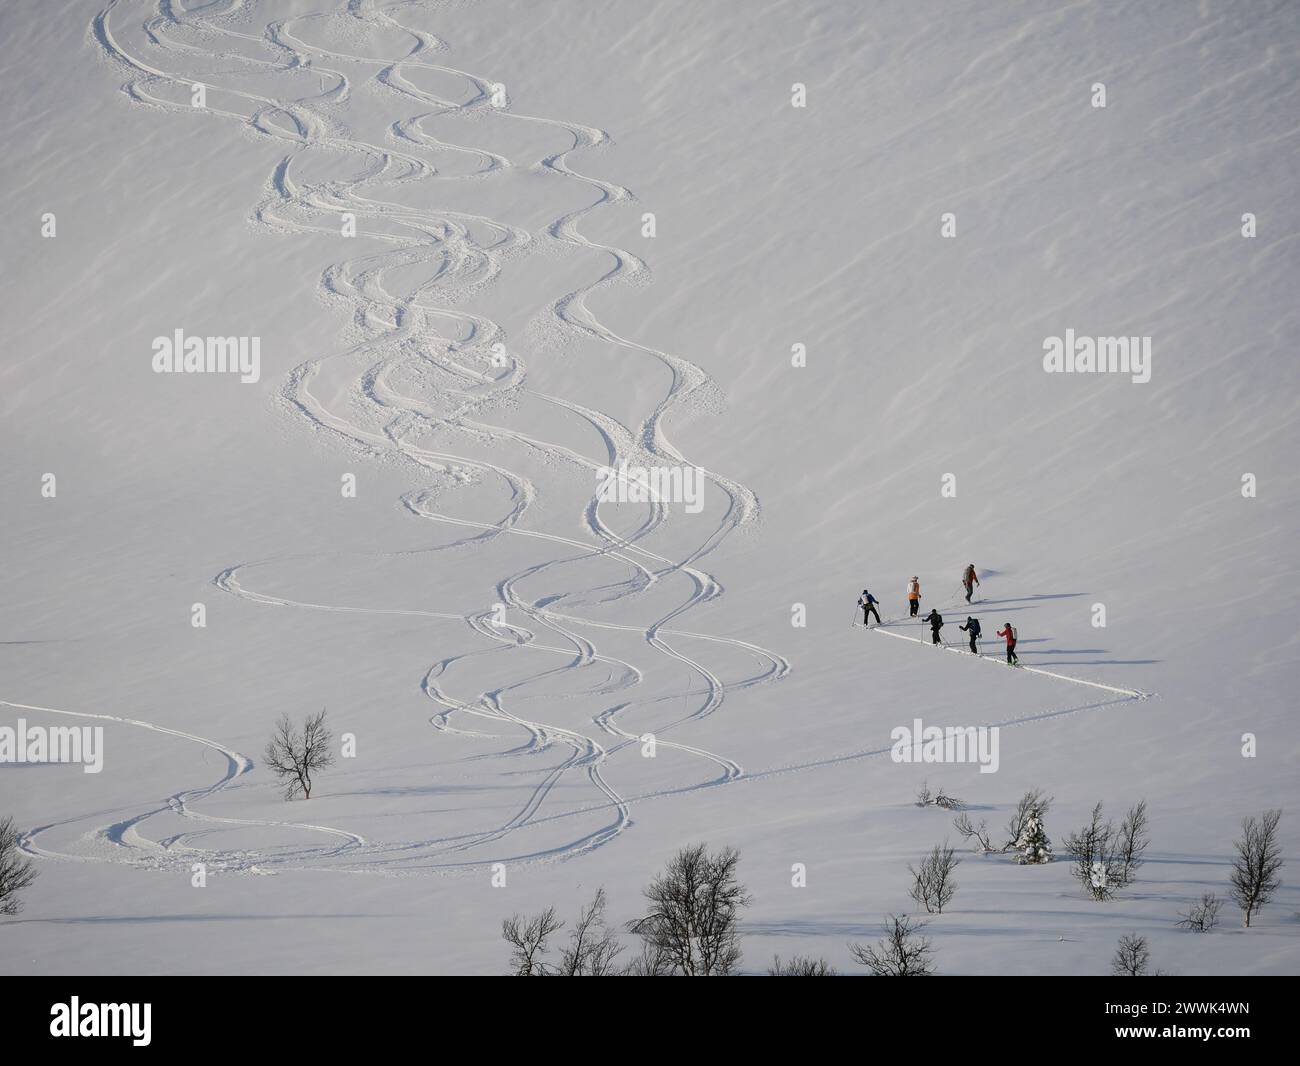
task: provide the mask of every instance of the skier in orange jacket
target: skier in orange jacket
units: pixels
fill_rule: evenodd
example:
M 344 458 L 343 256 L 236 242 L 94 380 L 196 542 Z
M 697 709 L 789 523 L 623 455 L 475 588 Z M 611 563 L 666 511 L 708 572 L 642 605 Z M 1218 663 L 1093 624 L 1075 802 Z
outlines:
M 973 591 L 973 587 L 979 585 L 979 581 L 976 573 L 975 565 L 971 562 L 965 570 L 962 581 L 966 593 L 965 598 L 967 603 L 970 604 Z
M 918 614 L 921 592 L 918 577 L 914 575 L 907 584 L 907 598 L 909 602 L 910 610 L 910 616 L 914 617 Z

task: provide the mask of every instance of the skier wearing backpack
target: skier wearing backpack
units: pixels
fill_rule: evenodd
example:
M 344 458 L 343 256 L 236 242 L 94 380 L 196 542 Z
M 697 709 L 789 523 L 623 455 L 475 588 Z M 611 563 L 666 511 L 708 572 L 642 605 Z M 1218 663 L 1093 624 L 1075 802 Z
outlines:
M 966 624 L 959 626 L 960 629 L 969 633 L 969 638 L 970 652 L 978 654 L 976 643 L 978 638 L 981 634 L 981 628 L 979 620 L 973 617 L 967 617 Z
M 965 598 L 967 603 L 970 604 L 973 591 L 973 587 L 979 585 L 979 581 L 976 574 L 975 565 L 971 562 L 966 569 L 963 576 L 962 582 L 965 588 Z
M 862 608 L 864 613 L 863 620 L 863 626 L 869 626 L 870 615 L 874 615 L 878 625 L 881 624 L 881 619 L 876 608 L 878 601 L 875 597 L 871 595 L 867 589 L 864 589 L 862 595 L 858 601 L 858 606 Z
M 1019 665 L 1018 658 L 1015 651 L 1018 635 L 1015 629 L 1010 622 L 1007 622 L 1004 629 L 998 631 L 996 635 L 1005 637 L 1006 641 L 1007 661 L 1008 665 Z
M 922 620 L 930 624 L 932 631 L 932 642 L 935 646 L 941 643 L 940 630 L 944 623 L 942 617 L 937 610 L 932 609 L 929 615 Z
M 910 580 L 907 587 L 907 598 L 909 602 L 910 610 L 910 616 L 914 617 L 918 614 L 921 592 L 918 577 L 914 575 Z

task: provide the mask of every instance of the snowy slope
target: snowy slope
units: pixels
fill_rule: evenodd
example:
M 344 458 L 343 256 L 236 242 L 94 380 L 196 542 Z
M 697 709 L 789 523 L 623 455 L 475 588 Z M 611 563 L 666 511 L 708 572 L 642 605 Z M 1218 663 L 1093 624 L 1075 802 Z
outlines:
M 956 903 L 930 927 L 941 973 L 1103 973 L 1120 934 L 1147 934 L 1157 966 L 1178 973 L 1294 973 L 1300 963 L 1296 790 L 1297 438 L 1295 169 L 1300 13 L 1294 4 L 610 3 L 172 3 L 19 1 L 0 7 L 7 226 L 0 419 L 4 592 L 0 607 L 0 722 L 103 725 L 106 768 L 0 765 L 0 814 L 13 813 L 41 873 L 19 918 L 1 920 L 3 972 L 501 972 L 500 919 L 607 888 L 615 920 L 636 914 L 640 888 L 684 842 L 736 845 L 750 892 L 745 966 L 760 972 L 774 952 L 820 954 L 851 973 L 847 942 L 875 937 L 881 914 L 909 909 L 906 864 L 952 833 L 950 816 L 911 804 L 922 779 L 960 795 L 997 827 L 1026 787 L 1056 795 L 1046 828 L 1058 846 L 1102 798 L 1112 814 L 1145 797 L 1154 841 L 1139 884 L 1112 904 L 1084 900 L 1063 862 L 1033 869 L 973 855 L 959 869 Z M 952 624 L 964 618 L 957 579 L 975 561 L 988 654 L 1004 621 L 1020 628 L 1024 673 L 849 626 L 864 583 L 897 618 L 911 573 Z M 1253 926 L 1199 937 L 1174 929 L 1175 911 L 1226 882 L 1231 842 L 1243 817 L 1281 806 L 1286 886 Z M 260 756 L 275 717 L 321 709 L 358 743 L 307 803 L 283 804 Z M 1002 724 L 999 771 L 893 763 L 889 731 L 920 716 L 929 724 Z M 703 510 L 592 502 L 597 467 L 619 462 L 704 467 Z M 152 372 L 152 339 L 174 332 L 261 338 L 261 380 Z M 1066 333 L 1152 337 L 1152 379 L 1042 372 L 1043 339 Z M 205 889 L 190 887 L 194 861 L 214 870 Z

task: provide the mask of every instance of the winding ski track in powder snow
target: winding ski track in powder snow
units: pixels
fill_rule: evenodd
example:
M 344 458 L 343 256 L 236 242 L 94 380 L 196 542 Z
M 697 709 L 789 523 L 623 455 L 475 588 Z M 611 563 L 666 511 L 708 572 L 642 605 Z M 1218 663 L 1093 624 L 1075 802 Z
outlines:
M 213 579 L 217 587 L 256 604 L 355 613 L 402 614 L 462 622 L 492 646 L 433 664 L 421 686 L 440 710 L 430 722 L 453 734 L 452 715 L 468 714 L 523 733 L 528 741 L 503 755 L 536 753 L 558 742 L 571 750 L 562 763 L 546 772 L 512 817 L 491 830 L 430 840 L 371 845 L 349 835 L 348 863 L 336 864 L 337 848 L 304 862 L 302 852 L 266 854 L 262 863 L 371 870 L 399 862 L 403 869 L 467 864 L 437 861 L 437 855 L 492 844 L 530 824 L 555 785 L 568 771 L 581 769 L 615 815 L 609 823 L 560 847 L 477 860 L 562 858 L 608 842 L 630 824 L 628 805 L 603 777 L 608 755 L 636 739 L 617 719 L 669 696 L 622 698 L 592 719 L 611 742 L 522 717 L 508 710 L 509 696 L 537 682 L 602 663 L 613 679 L 584 693 L 601 695 L 634 689 L 643 678 L 640 668 L 600 652 L 580 629 L 637 631 L 653 651 L 687 668 L 701 680 L 699 705 L 679 720 L 656 728 L 660 747 L 712 764 L 715 775 L 663 791 L 667 795 L 734 781 L 744 770 L 728 758 L 664 735 L 685 723 L 718 711 L 729 691 L 785 677 L 787 660 L 750 643 L 669 627 L 683 613 L 722 594 L 718 581 L 696 565 L 733 530 L 757 517 L 757 498 L 740 484 L 708 470 L 704 476 L 723 493 L 727 508 L 714 530 L 683 559 L 668 559 L 643 543 L 668 517 L 662 503 L 648 504 L 641 528 L 622 538 L 604 523 L 594 494 L 582 512 L 583 524 L 598 544 L 519 527 L 539 491 L 526 477 L 492 463 L 422 447 L 411 438 L 435 425 L 526 447 L 590 471 L 622 462 L 686 463 L 663 429 L 666 415 L 709 381 L 693 363 L 615 334 L 597 321 L 584 303 L 591 292 L 647 269 L 631 252 L 587 240 L 575 228 L 581 217 L 603 205 L 632 199 L 627 189 L 577 172 L 568 155 L 609 139 L 596 128 L 490 108 L 493 120 L 536 123 L 564 134 L 570 145 L 539 160 L 537 167 L 594 190 L 595 201 L 559 217 L 537 237 L 481 215 L 408 207 L 368 196 L 375 188 L 425 180 L 478 180 L 516 166 L 502 155 L 432 137 L 422 124 L 435 114 L 488 108 L 490 86 L 483 78 L 423 59 L 446 48 L 435 35 L 403 26 L 372 0 L 350 0 L 342 10 L 318 12 L 266 25 L 260 36 L 215 22 L 244 12 L 242 0 L 190 13 L 166 0 L 140 26 L 152 49 L 147 60 L 119 42 L 118 25 L 128 0 L 111 0 L 91 25 L 101 51 L 131 74 L 123 90 L 138 105 L 192 113 L 194 108 L 165 96 L 201 80 L 210 92 L 206 114 L 243 122 L 260 134 L 291 142 L 252 218 L 257 224 L 288 233 L 336 230 L 306 221 L 312 215 L 333 220 L 345 209 L 376 223 L 366 235 L 398 245 L 393 251 L 334 263 L 321 277 L 322 292 L 347 304 L 361 342 L 327 359 L 367 360 L 353 390 L 383 417 L 371 422 L 329 409 L 311 390 L 325 360 L 310 360 L 292 371 L 282 393 L 285 405 L 315 427 L 369 454 L 388 454 L 435 474 L 467 471 L 501 482 L 510 500 L 506 512 L 489 522 L 436 511 L 427 488 L 410 492 L 401 501 L 415 516 L 468 529 L 466 537 L 426 552 L 508 536 L 538 538 L 568 552 L 501 579 L 494 588 L 500 601 L 536 629 L 490 622 L 487 611 L 474 614 L 340 606 L 273 597 L 244 587 L 240 572 L 271 562 L 231 565 Z M 490 283 L 510 256 L 537 239 L 605 257 L 611 265 L 597 280 L 557 298 L 550 312 L 564 329 L 649 357 L 670 369 L 671 383 L 651 412 L 634 428 L 577 403 L 530 389 L 518 355 L 500 375 L 482 357 L 503 334 L 496 324 L 453 307 L 464 295 Z M 618 565 L 623 576 L 584 593 L 602 604 L 642 592 L 669 574 L 687 578 L 690 594 L 646 627 L 601 624 L 529 601 L 516 586 L 552 567 L 595 558 Z M 403 149 L 360 141 L 310 105 L 314 99 L 344 104 L 353 90 L 347 67 L 378 66 L 373 80 L 429 108 L 392 124 L 388 133 Z M 481 420 L 477 410 L 510 393 L 526 393 L 584 420 L 600 434 L 606 454 L 596 458 Z M 521 650 L 563 656 L 564 662 L 497 690 L 462 698 L 448 684 L 453 667 L 472 656 Z M 403 58 L 378 60 L 309 45 L 298 28 L 313 21 L 340 18 L 409 35 L 413 45 Z M 319 78 L 320 95 L 275 99 L 199 72 L 166 70 L 178 55 Z M 295 178 L 295 159 L 314 147 L 360 155 L 367 170 L 358 178 L 306 184 Z M 461 403 L 449 413 L 392 386 L 393 370 L 414 363 L 436 369 Z M 729 683 L 679 645 L 696 641 L 730 646 L 760 660 L 759 672 Z M 406 69 L 422 67 L 463 78 L 473 95 L 463 102 L 440 99 L 409 82 Z M 431 276 L 408 290 L 390 293 L 385 274 L 414 264 L 433 264 Z M 444 176 L 424 154 L 454 152 L 479 162 L 476 172 Z M 273 50 L 279 62 L 209 47 L 213 33 Z M 193 817 L 186 804 L 170 804 L 138 817 L 118 844 L 148 848 L 134 827 L 162 809 Z M 203 48 L 172 39 L 189 30 L 202 31 Z M 241 776 L 252 763 L 238 754 Z

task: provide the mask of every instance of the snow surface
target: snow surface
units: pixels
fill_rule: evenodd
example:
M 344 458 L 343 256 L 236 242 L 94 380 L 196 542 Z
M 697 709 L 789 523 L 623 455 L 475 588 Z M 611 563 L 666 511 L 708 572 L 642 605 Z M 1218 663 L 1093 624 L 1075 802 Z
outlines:
M 847 943 L 877 938 L 883 914 L 911 910 L 906 865 L 953 833 L 950 813 L 912 803 L 923 780 L 963 798 L 997 830 L 1027 787 L 1056 796 L 1044 823 L 1059 860 L 1043 867 L 972 855 L 958 868 L 956 900 L 929 928 L 941 973 L 1103 974 L 1120 935 L 1147 935 L 1154 964 L 1172 973 L 1293 973 L 1300 969 L 1297 482 L 1300 7 L 1294 3 L 608 2 L 11 2 L 0 7 L 5 225 L 0 490 L 0 724 L 103 725 L 106 767 L 0 765 L 0 814 L 13 814 L 40 873 L 19 917 L 0 920 L 3 973 L 502 973 L 501 918 L 556 903 L 567 918 L 603 884 L 616 922 L 636 915 L 641 887 L 686 842 L 736 846 L 753 902 L 745 917 L 745 969 L 800 951 L 857 973 Z M 851 627 L 864 584 L 896 619 L 913 572 L 960 645 L 958 579 L 970 560 L 980 568 L 985 650 L 996 660 L 1004 621 L 1020 628 L 1023 672 Z M 1247 932 L 1232 907 L 1206 937 L 1176 930 L 1176 912 L 1226 881 L 1240 819 L 1281 806 L 1285 886 Z M 1138 883 L 1113 903 L 1090 902 L 1071 879 L 1062 843 L 1099 799 L 1113 815 L 1145 797 L 1154 841 Z M 359 750 L 323 775 L 310 802 L 283 803 L 260 757 L 275 717 L 320 710 Z M 999 770 L 891 762 L 889 731 L 918 717 L 935 725 L 1002 724 Z M 592 502 L 598 466 L 618 461 L 705 467 L 704 510 Z M 1065 332 L 1152 337 L 1152 379 L 1042 372 L 1042 342 Z M 152 373 L 153 337 L 260 336 L 262 379 Z M 209 863 L 207 888 L 191 887 L 193 862 Z

